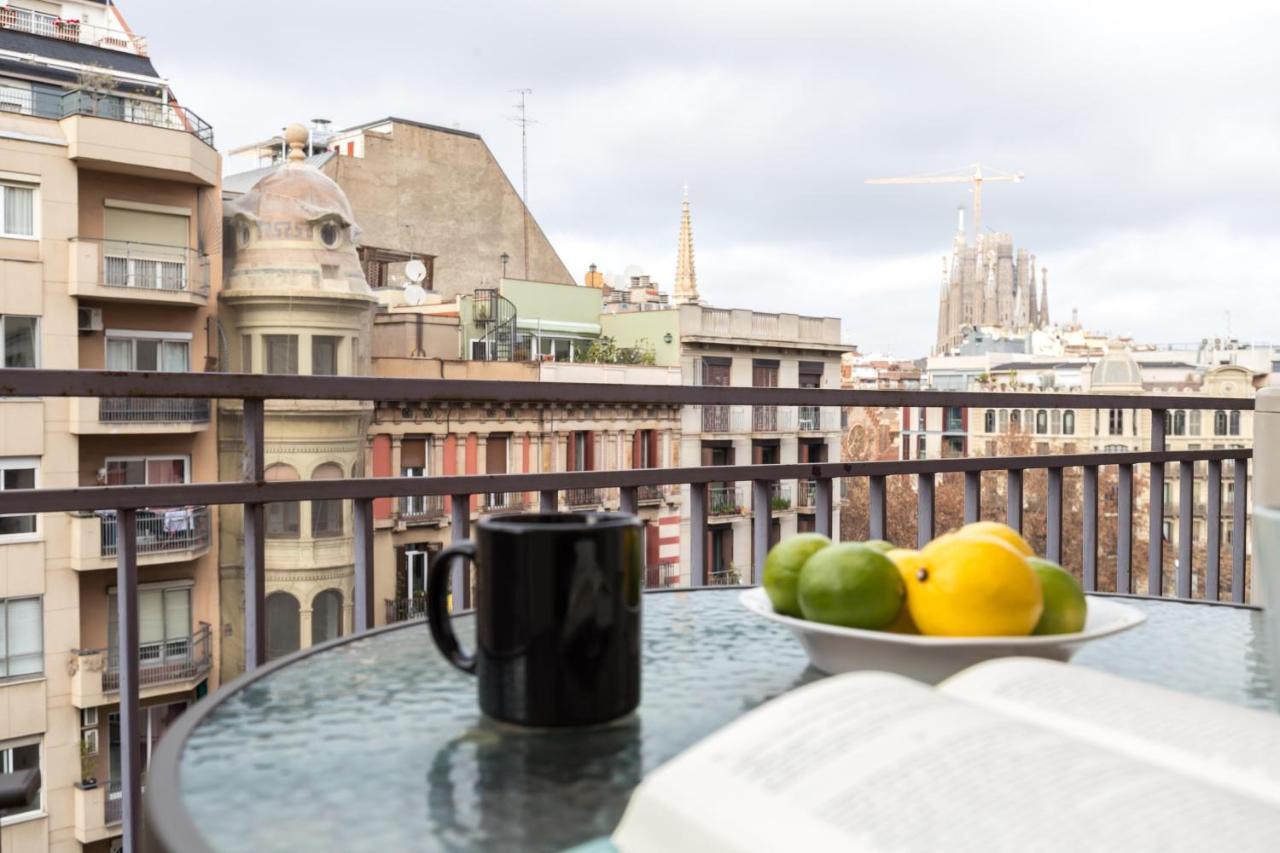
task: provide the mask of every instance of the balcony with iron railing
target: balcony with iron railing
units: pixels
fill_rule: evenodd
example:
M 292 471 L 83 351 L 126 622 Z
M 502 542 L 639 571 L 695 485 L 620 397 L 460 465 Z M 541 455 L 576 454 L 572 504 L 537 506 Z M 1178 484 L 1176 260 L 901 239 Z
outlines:
M 1026 474 L 1035 474 L 1043 521 L 1043 555 L 1060 563 L 1070 546 L 1086 591 L 1190 599 L 1244 603 L 1254 594 L 1247 563 L 1251 448 L 1169 450 L 1165 443 L 1163 411 L 1173 408 L 1252 410 L 1252 398 L 1134 395 L 1125 404 L 1152 412 L 1149 450 L 897 461 L 800 463 L 423 477 L 356 477 L 338 480 L 266 481 L 263 438 L 266 400 L 445 400 L 478 403 L 496 400 L 533 404 L 890 407 L 1038 406 L 1041 395 L 1028 392 L 930 392 L 512 382 L 301 376 L 290 377 L 0 369 L 0 394 L 11 397 L 187 397 L 244 400 L 245 481 L 145 486 L 112 486 L 0 491 L 0 514 L 108 511 L 128 533 L 112 545 L 123 625 L 136 625 L 137 566 L 164 544 L 150 539 L 156 519 L 146 507 L 242 503 L 247 518 L 260 517 L 266 502 L 344 499 L 354 504 L 353 622 L 357 634 L 374 627 L 374 500 L 418 495 L 453 496 L 453 539 L 468 537 L 470 497 L 495 491 L 539 494 L 539 506 L 554 506 L 560 492 L 618 488 L 621 507 L 635 507 L 640 486 L 690 485 L 688 564 L 680 566 L 682 581 L 696 587 L 758 578 L 774 527 L 771 500 L 752 501 L 748 517 L 753 543 L 747 563 L 734 564 L 709 536 L 708 523 L 729 508 L 743 514 L 739 483 L 750 483 L 753 494 L 770 496 L 772 483 L 802 479 L 813 481 L 816 532 L 833 535 L 832 502 L 838 483 L 857 482 L 849 500 L 865 510 L 870 538 L 886 538 L 891 481 L 909 484 L 914 506 L 910 526 L 919 545 L 938 533 L 936 489 L 959 479 L 963 486 L 963 509 L 950 524 L 997 516 L 1018 530 L 1024 527 Z M 1190 479 L 1196 462 L 1206 464 L 1206 550 L 1194 550 L 1191 536 L 1181 536 L 1173 554 L 1165 553 L 1165 467 L 1177 465 L 1180 478 Z M 260 524 L 245 524 L 243 656 L 250 670 L 266 661 L 264 531 Z M 122 738 L 139 736 L 140 647 L 119 668 Z M 1055 396 L 1058 405 L 1097 410 L 1114 406 L 1114 396 L 1065 393 Z M 138 808 L 139 775 L 122 781 L 125 818 Z M 1257 471 L 1274 469 L 1280 440 L 1264 439 L 1255 426 L 1260 451 L 1272 455 Z M 1191 525 L 1193 500 L 1181 505 L 1177 524 Z M 1227 501 L 1223 482 L 1228 473 L 1234 486 Z M 1236 534 L 1228 540 L 1222 534 L 1227 523 Z M 1068 516 L 1076 530 L 1066 539 Z M 1100 534 L 1114 534 L 1103 548 Z
M 659 589 L 668 588 L 678 585 L 681 580 L 681 575 L 679 562 L 669 560 L 645 567 L 644 585 L 645 589 Z
M 640 505 L 654 505 L 663 502 L 665 498 L 665 494 L 664 487 L 657 485 L 638 486 L 637 493 L 637 499 Z
M 385 624 L 392 624 L 409 620 L 426 618 L 426 601 L 425 594 L 418 594 L 413 596 L 399 597 L 384 600 L 385 616 Z
M 799 432 L 819 432 L 823 430 L 822 408 L 817 406 L 800 406 L 798 409 L 798 423 L 797 427 Z
M 101 301 L 127 302 L 192 307 L 207 306 L 209 291 L 209 257 L 190 247 L 146 242 L 77 237 L 69 242 L 69 278 L 71 295 Z
M 180 562 L 193 559 L 209 551 L 211 536 L 210 510 L 208 506 L 181 506 L 164 508 L 140 508 L 133 515 L 131 526 L 139 564 L 145 565 Z M 72 536 L 71 561 L 72 568 L 79 571 L 91 571 L 112 567 L 118 553 L 120 538 L 118 513 L 112 510 L 99 510 L 93 513 L 73 514 L 71 529 Z
M 143 699 L 192 689 L 207 676 L 212 662 L 212 642 L 210 625 L 202 622 L 191 635 L 140 644 L 138 652 L 139 688 Z M 107 648 L 77 649 L 72 652 L 71 700 L 74 707 L 91 708 L 117 701 L 116 695 L 120 689 L 120 652 L 117 646 Z
M 816 506 L 817 492 L 817 481 L 810 479 L 802 479 L 797 481 L 797 490 L 796 507 L 799 509 L 811 509 Z
M 776 482 L 771 484 L 769 493 L 770 497 L 770 504 L 772 512 L 782 512 L 793 508 L 792 493 L 791 484 L 783 482 Z
M 147 46 L 145 38 L 130 31 L 90 24 L 76 18 L 66 18 L 36 10 L 11 6 L 0 6 L 0 28 L 21 32 L 65 42 L 69 42 L 147 57 Z
M 568 507 L 576 509 L 596 508 L 602 505 L 603 497 L 602 490 L 597 488 L 572 488 L 565 490 L 565 503 Z
M 210 428 L 212 408 L 208 399 L 128 397 L 124 398 L 77 398 L 71 402 L 70 432 L 79 435 L 112 435 L 179 434 L 200 432 Z
M 435 495 L 426 495 L 422 496 L 407 496 L 399 498 L 396 504 L 398 518 L 402 524 L 419 524 L 435 522 L 445 518 L 445 508 L 443 496 Z

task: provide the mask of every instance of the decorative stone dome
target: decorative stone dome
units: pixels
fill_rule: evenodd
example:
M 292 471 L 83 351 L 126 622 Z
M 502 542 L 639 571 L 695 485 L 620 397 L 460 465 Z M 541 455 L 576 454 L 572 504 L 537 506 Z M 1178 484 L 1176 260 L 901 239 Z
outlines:
M 227 291 L 313 292 L 326 295 L 343 294 L 372 298 L 356 252 L 359 231 L 347 196 L 333 180 L 305 161 L 306 128 L 295 123 L 286 130 L 285 139 L 290 149 L 287 163 L 263 177 L 246 194 L 226 204 L 226 214 L 230 222 L 230 245 L 224 248 L 232 258 L 227 279 Z
M 1143 380 L 1140 366 L 1128 350 L 1114 350 L 1109 352 L 1093 366 L 1090 383 L 1091 390 L 1099 391 L 1141 389 Z

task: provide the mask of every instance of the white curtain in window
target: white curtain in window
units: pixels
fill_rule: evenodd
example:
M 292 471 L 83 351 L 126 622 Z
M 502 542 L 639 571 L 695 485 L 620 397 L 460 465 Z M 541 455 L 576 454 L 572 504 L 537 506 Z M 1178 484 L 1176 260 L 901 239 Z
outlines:
M 164 341 L 163 346 L 161 370 L 167 372 L 186 372 L 188 368 L 188 359 L 189 345 L 182 341 Z
M 41 626 L 41 601 L 37 598 L 0 602 L 0 676 L 6 677 L 38 673 L 43 670 L 43 640 Z
M 164 608 L 165 638 L 171 640 L 189 637 L 192 633 L 191 622 L 190 588 L 164 590 Z
M 139 627 L 139 640 L 142 645 L 154 644 L 162 641 L 165 637 L 165 617 L 163 591 L 156 589 L 149 589 L 139 591 L 138 611 Z
M 34 190 L 30 188 L 6 186 L 3 188 L 4 202 L 4 232 L 13 235 L 34 236 Z
M 129 339 L 113 338 L 107 338 L 106 347 L 106 366 L 108 370 L 133 370 L 133 341 Z

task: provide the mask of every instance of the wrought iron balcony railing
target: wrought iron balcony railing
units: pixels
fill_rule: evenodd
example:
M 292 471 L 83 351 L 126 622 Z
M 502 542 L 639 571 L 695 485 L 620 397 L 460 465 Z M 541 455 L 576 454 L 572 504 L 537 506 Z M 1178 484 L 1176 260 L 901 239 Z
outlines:
M 565 502 L 567 506 L 574 508 L 596 507 L 602 503 L 602 493 L 600 489 L 594 488 L 573 488 L 565 490 Z
M 202 622 L 190 636 L 179 637 L 139 644 L 137 656 L 140 686 L 145 687 L 177 682 L 196 680 L 208 672 L 211 664 L 211 633 L 209 624 Z M 117 645 L 108 648 L 73 651 L 80 659 L 101 658 L 102 688 L 104 692 L 117 692 L 120 688 L 120 650 Z
M 405 496 L 398 499 L 397 510 L 401 520 L 410 523 L 417 523 L 442 518 L 445 514 L 443 495 L 423 495 L 421 496 Z
M 265 400 L 441 401 L 619 405 L 948 407 L 1039 406 L 1044 395 L 1027 392 L 939 392 L 604 384 L 356 377 L 144 373 L 0 369 L 0 397 L 180 397 L 243 400 L 245 480 L 211 483 L 0 490 L 0 515 L 113 510 L 126 534 L 115 543 L 121 648 L 135 653 L 122 656 L 119 674 L 122 742 L 140 739 L 137 558 L 149 546 L 148 506 L 244 505 L 244 659 L 249 670 L 266 660 L 265 503 L 312 500 L 352 500 L 354 528 L 354 629 L 360 633 L 374 626 L 374 499 L 421 495 L 450 496 L 451 536 L 460 540 L 469 534 L 471 495 L 495 492 L 539 493 L 539 507 L 554 508 L 560 491 L 618 489 L 621 510 L 635 511 L 640 486 L 690 485 L 687 577 L 692 585 L 758 578 L 772 533 L 771 483 L 802 478 L 814 481 L 815 531 L 832 535 L 832 501 L 836 481 L 864 480 L 870 537 L 885 538 L 888 511 L 887 484 L 891 476 L 914 479 L 917 541 L 923 544 L 936 533 L 935 488 L 939 475 L 963 476 L 963 520 L 977 520 L 992 492 L 983 488 L 984 471 L 1001 476 L 1005 521 L 1019 530 L 1023 525 L 1025 471 L 1045 471 L 1045 556 L 1061 563 L 1064 547 L 1064 474 L 1078 470 L 1083 586 L 1090 592 L 1098 589 L 1102 526 L 1114 527 L 1114 544 L 1108 543 L 1109 591 L 1133 594 L 1136 509 L 1146 508 L 1147 594 L 1165 596 L 1164 467 L 1177 464 L 1180 481 L 1190 490 L 1195 462 L 1205 463 L 1207 548 L 1203 555 L 1193 550 L 1191 494 L 1181 504 L 1177 556 L 1170 592 L 1188 599 L 1196 588 L 1211 602 L 1224 593 L 1234 602 L 1245 601 L 1250 448 L 1167 450 L 1164 412 L 1170 409 L 1253 410 L 1252 398 L 1139 395 L 1124 398 L 1125 406 L 1150 412 L 1149 450 L 897 461 L 801 463 L 415 477 L 363 477 L 329 480 L 269 481 L 265 480 Z M 711 546 L 707 523 L 714 505 L 711 484 L 751 483 L 751 559 L 736 566 Z M 141 784 L 140 766 L 126 762 L 121 771 L 123 820 L 136 828 Z M 1115 396 L 1063 393 L 1054 395 L 1055 406 L 1102 410 L 1115 406 Z M 1098 478 L 1103 468 L 1116 478 L 1103 511 Z M 1146 468 L 1145 502 L 1139 503 L 1134 471 Z M 1223 463 L 1229 463 L 1234 487 L 1225 501 Z M 1224 512 L 1234 534 L 1224 548 Z
M 816 505 L 817 489 L 817 485 L 816 481 L 809 479 L 802 479 L 797 482 L 797 497 L 796 506 L 799 508 L 811 508 Z
M 127 397 L 123 398 L 100 398 L 98 420 L 103 423 L 209 423 L 211 410 L 210 401 L 206 399 L 184 398 L 154 398 Z
M 637 493 L 637 499 L 640 504 L 654 504 L 662 502 L 665 498 L 664 487 L 659 485 L 638 486 Z
M 426 602 L 425 595 L 416 595 L 411 597 L 399 597 L 385 600 L 385 622 L 389 624 L 426 617 Z
M 745 503 L 743 490 L 736 483 L 713 483 L 707 490 L 708 515 L 713 517 L 722 516 L 735 516 L 742 514 Z
M 210 538 L 209 508 L 204 505 L 167 508 L 139 508 L 132 518 L 137 554 L 150 554 L 173 551 L 196 550 L 208 547 Z M 118 552 L 120 535 L 117 512 L 100 509 L 100 555 L 104 557 L 115 556 Z

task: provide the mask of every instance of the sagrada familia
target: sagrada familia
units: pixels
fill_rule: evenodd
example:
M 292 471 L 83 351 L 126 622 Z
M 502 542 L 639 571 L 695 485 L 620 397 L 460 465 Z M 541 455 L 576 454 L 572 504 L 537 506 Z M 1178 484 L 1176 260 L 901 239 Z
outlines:
M 959 345 L 969 330 L 981 327 L 994 329 L 1006 335 L 1021 335 L 1049 326 L 1049 315 L 1046 268 L 1040 268 L 1038 298 L 1035 259 L 1025 248 L 1014 249 L 1012 237 L 1009 233 L 977 234 L 975 247 L 968 244 L 961 211 L 959 228 L 954 241 L 950 263 L 945 256 L 943 262 L 935 354 L 945 354 Z

